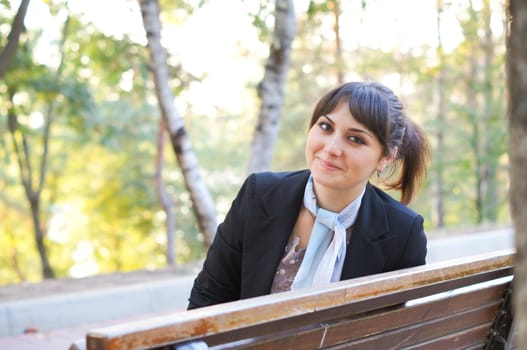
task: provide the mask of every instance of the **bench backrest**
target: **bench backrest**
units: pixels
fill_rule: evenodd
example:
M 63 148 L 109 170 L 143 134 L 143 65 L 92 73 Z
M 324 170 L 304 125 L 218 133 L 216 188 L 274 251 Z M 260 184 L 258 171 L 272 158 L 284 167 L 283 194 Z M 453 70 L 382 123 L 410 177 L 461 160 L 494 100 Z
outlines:
M 176 349 L 184 343 L 203 341 L 211 348 L 218 349 L 246 348 L 257 349 L 317 349 L 322 347 L 364 349 L 381 348 L 418 347 L 424 344 L 431 349 L 460 348 L 462 344 L 481 348 L 489 339 L 489 335 L 504 332 L 508 334 L 511 320 L 497 319 L 497 315 L 511 315 L 500 311 L 508 307 L 513 268 L 514 251 L 508 250 L 447 261 L 339 282 L 323 288 L 311 288 L 248 299 L 136 321 L 91 331 L 86 335 L 87 350 Z

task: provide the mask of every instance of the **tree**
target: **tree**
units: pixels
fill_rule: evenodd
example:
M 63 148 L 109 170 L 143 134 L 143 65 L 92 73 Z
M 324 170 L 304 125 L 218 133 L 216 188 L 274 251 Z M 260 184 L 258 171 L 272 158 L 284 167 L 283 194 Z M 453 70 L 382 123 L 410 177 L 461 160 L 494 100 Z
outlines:
M 289 67 L 292 43 L 296 32 L 296 18 L 293 0 L 275 0 L 275 21 L 274 32 L 270 47 L 270 52 L 265 67 L 264 77 L 258 86 L 258 95 L 261 101 L 261 105 L 257 122 L 253 137 L 247 171 L 248 173 L 269 170 L 279 130 L 280 118 L 284 97 L 284 91 Z
M 499 158 L 506 151 L 502 146 L 504 139 L 504 134 L 499 126 L 499 117 L 504 112 L 495 100 L 503 100 L 493 83 L 502 77 L 502 66 L 491 25 L 492 8 L 490 0 L 485 0 L 482 4 L 482 9 L 478 9 L 473 1 L 469 1 L 468 12 L 468 17 L 462 24 L 467 47 L 467 61 L 469 65 L 466 81 L 466 108 L 472 131 L 470 137 L 472 150 L 474 158 L 475 196 L 476 220 L 478 224 L 486 221 L 495 222 L 497 218 L 498 206 L 498 192 L 497 185 Z
M 497 222 L 500 215 L 503 222 L 508 219 L 508 213 L 502 205 L 508 202 L 508 198 L 501 184 L 508 176 L 503 166 L 506 160 L 504 127 L 497 122 L 498 117 L 505 114 L 504 107 L 503 89 L 495 82 L 504 80 L 504 64 L 505 50 L 503 37 L 497 30 L 492 32 L 489 25 L 490 5 L 486 2 L 481 10 L 477 3 L 470 0 L 458 17 L 464 38 L 454 48 L 444 34 L 439 38 L 443 43 L 441 50 L 437 49 L 430 67 L 430 78 L 425 74 L 419 73 L 419 90 L 425 85 L 431 87 L 433 78 L 435 97 L 426 114 L 437 115 L 436 119 L 427 121 L 428 128 L 434 135 L 434 158 L 432 164 L 431 188 L 434 198 L 441 194 L 442 201 L 435 203 L 433 221 L 438 227 L 472 223 Z M 456 8 L 453 3 L 443 1 L 443 13 L 447 14 Z M 441 76 L 441 88 L 437 87 L 439 76 Z M 499 6 L 496 1 L 492 1 L 493 7 Z M 445 15 L 437 14 L 444 19 Z M 442 129 L 442 135 L 437 134 Z M 464 148 L 465 152 L 458 151 Z
M 527 104 L 525 98 L 527 94 L 527 47 L 524 42 L 527 35 L 527 3 L 523 0 L 509 0 L 507 7 L 507 12 L 510 23 L 510 29 L 507 40 L 507 59 L 506 63 L 507 71 L 508 105 L 508 120 L 510 167 L 510 197 L 511 213 L 516 234 L 516 248 L 517 252 L 515 272 L 515 291 L 514 295 L 515 309 L 515 315 L 518 327 L 518 349 L 527 349 L 527 216 L 524 211 L 527 206 L 527 158 Z
M 340 0 L 331 0 L 327 5 L 333 13 L 335 22 L 334 26 L 335 40 L 335 59 L 337 71 L 337 84 L 340 85 L 344 83 L 345 70 L 342 49 L 342 42 L 340 34 L 340 18 L 341 14 L 340 5 Z
M 185 128 L 183 119 L 174 104 L 173 94 L 170 88 L 166 53 L 161 43 L 161 28 L 159 4 L 157 0 L 139 0 L 151 59 L 151 67 L 153 75 L 156 93 L 162 117 L 166 123 L 173 149 L 183 173 L 186 187 L 191 197 L 198 224 L 204 235 L 205 246 L 208 247 L 212 242 L 216 228 L 216 212 L 214 202 L 201 175 L 197 158 L 193 150 L 192 144 Z
M 8 41 L 5 47 L 0 53 L 0 79 L 3 78 L 8 68 L 12 61 L 15 56 L 18 49 L 20 36 L 24 29 L 25 28 L 24 23 L 25 15 L 26 15 L 30 0 L 22 0 L 19 6 L 17 13 L 14 18 L 12 23 L 11 30 L 8 36 Z
M 483 54 L 483 66 L 482 91 L 483 99 L 482 122 L 484 126 L 484 135 L 481 147 L 485 156 L 481 171 L 482 187 L 481 189 L 484 206 L 482 214 L 484 218 L 492 222 L 496 222 L 498 207 L 497 172 L 499 156 L 501 153 L 501 134 L 496 126 L 500 120 L 501 113 L 495 109 L 495 97 L 493 92 L 494 88 L 492 83 L 496 76 L 494 67 L 496 59 L 495 46 L 493 42 L 493 34 L 491 24 L 491 18 L 492 12 L 490 0 L 484 0 L 482 11 L 484 36 L 480 43 Z
M 27 138 L 23 130 L 20 126 L 18 114 L 14 108 L 10 108 L 8 112 L 8 122 L 12 140 L 13 146 L 19 167 L 21 182 L 24 188 L 26 196 L 30 206 L 31 216 L 34 227 L 34 236 L 37 249 L 40 257 L 42 268 L 42 274 L 44 278 L 54 278 L 55 275 L 49 261 L 48 255 L 45 243 L 46 232 L 41 215 L 41 195 L 44 184 L 48 155 L 49 135 L 51 127 L 51 114 L 48 115 L 42 141 L 44 145 L 44 150 L 41 156 L 39 170 L 35 171 L 31 164 L 31 156 Z M 10 104 L 14 106 L 14 97 L 18 91 L 14 88 L 9 90 Z
M 163 173 L 165 153 L 164 151 L 165 147 L 165 135 L 167 129 L 165 119 L 161 117 L 159 125 L 157 140 L 156 166 L 155 177 L 155 182 L 158 199 L 166 215 L 165 225 L 166 229 L 166 240 L 167 240 L 165 257 L 169 266 L 174 266 L 176 262 L 175 237 L 175 216 L 172 209 L 173 203 L 168 192 L 167 192 L 163 178 Z
M 444 164 L 442 158 L 444 151 L 444 139 L 445 117 L 446 110 L 445 87 L 445 83 L 446 65 L 441 33 L 441 17 L 444 5 L 442 0 L 437 0 L 436 4 L 437 8 L 437 33 L 438 45 L 436 51 L 438 62 L 436 97 L 435 105 L 437 106 L 436 119 L 437 119 L 435 135 L 436 137 L 436 150 L 433 155 L 437 159 L 434 163 L 435 177 L 435 200 L 436 226 L 440 228 L 444 227 L 444 218 L 445 214 L 444 201 Z
M 31 216 L 33 223 L 35 240 L 42 266 L 42 274 L 44 278 L 54 278 L 55 274 L 49 260 L 45 242 L 46 230 L 46 226 L 42 217 L 42 204 L 41 195 L 44 187 L 47 174 L 49 155 L 49 146 L 52 127 L 55 119 L 56 107 L 56 91 L 52 91 L 48 95 L 47 107 L 44 118 L 44 124 L 42 136 L 42 152 L 39 157 L 39 165 L 36 169 L 32 166 L 31 157 L 31 148 L 28 144 L 28 138 L 24 127 L 21 127 L 15 106 L 14 97 L 18 90 L 18 86 L 14 83 L 8 87 L 10 102 L 10 108 L 8 114 L 9 131 L 11 133 L 13 146 L 19 169 L 22 184 L 24 188 L 31 212 Z M 64 64 L 64 54 L 62 54 L 60 63 L 53 77 L 55 81 L 61 81 Z M 64 23 L 62 41 L 60 45 L 60 51 L 63 52 L 64 43 L 67 37 L 69 20 L 68 18 Z

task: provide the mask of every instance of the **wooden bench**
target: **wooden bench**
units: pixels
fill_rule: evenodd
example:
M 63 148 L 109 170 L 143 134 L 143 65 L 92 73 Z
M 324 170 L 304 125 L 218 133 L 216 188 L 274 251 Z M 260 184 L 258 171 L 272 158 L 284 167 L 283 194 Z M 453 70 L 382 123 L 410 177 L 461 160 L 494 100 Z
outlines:
M 77 342 L 69 349 L 108 350 L 153 349 L 180 349 L 186 344 L 188 349 L 345 349 L 502 349 L 515 347 L 511 336 L 512 322 L 511 301 L 514 251 L 508 250 L 437 263 L 335 283 L 326 288 L 314 288 L 271 295 L 233 302 L 108 327 L 91 331 L 87 334 L 85 342 Z

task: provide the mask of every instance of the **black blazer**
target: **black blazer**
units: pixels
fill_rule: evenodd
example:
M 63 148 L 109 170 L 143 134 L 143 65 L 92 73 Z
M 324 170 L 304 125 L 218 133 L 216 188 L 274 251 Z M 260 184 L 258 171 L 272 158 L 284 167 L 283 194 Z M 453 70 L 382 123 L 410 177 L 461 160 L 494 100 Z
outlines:
M 196 278 L 189 299 L 189 309 L 209 305 L 269 294 L 275 273 L 295 224 L 302 204 L 305 186 L 310 173 L 307 169 L 302 171 L 275 173 L 268 172 L 250 175 L 243 184 L 223 222 L 218 227 L 213 243 L 209 249 L 203 268 Z M 353 229 L 347 249 L 341 280 L 395 270 L 424 264 L 427 250 L 422 217 L 372 185 L 368 183 Z

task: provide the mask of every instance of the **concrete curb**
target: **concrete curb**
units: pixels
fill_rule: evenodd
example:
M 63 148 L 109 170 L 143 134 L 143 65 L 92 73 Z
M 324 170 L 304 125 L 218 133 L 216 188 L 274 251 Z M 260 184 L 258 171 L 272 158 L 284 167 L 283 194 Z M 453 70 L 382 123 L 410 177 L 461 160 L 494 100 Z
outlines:
M 429 240 L 428 245 L 427 263 L 458 258 L 471 255 L 476 255 L 489 252 L 515 248 L 515 238 L 513 228 L 504 228 L 506 229 L 495 230 L 484 232 L 448 236 Z

